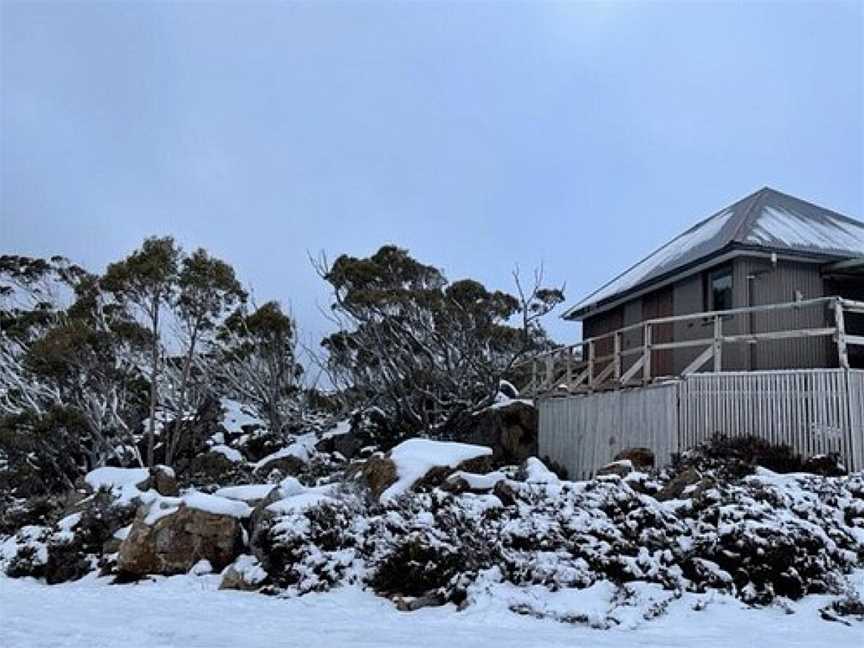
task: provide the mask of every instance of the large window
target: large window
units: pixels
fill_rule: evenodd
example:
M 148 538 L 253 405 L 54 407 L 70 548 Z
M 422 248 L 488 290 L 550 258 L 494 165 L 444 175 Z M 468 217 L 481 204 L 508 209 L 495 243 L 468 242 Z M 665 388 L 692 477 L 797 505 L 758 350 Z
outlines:
M 706 302 L 706 310 L 713 311 L 728 310 L 733 308 L 733 277 L 731 268 L 726 268 L 709 273 L 707 279 Z

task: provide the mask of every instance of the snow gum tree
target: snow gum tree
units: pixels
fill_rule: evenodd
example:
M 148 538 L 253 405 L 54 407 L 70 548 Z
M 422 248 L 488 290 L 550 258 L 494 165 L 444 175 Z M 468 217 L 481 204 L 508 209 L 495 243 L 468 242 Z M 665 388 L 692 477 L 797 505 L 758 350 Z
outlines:
M 240 308 L 226 320 L 219 330 L 214 353 L 219 380 L 232 395 L 241 400 L 252 404 L 267 418 L 272 431 L 277 434 L 281 433 L 292 411 L 296 412 L 301 391 L 301 381 L 303 370 L 297 355 L 297 326 L 293 318 L 284 312 L 278 302 L 270 301 L 250 312 Z
M 517 295 L 488 289 L 479 282 L 467 279 L 450 283 L 439 268 L 416 261 L 406 250 L 386 245 L 366 259 L 342 255 L 331 265 L 324 260 L 315 263 L 319 272 L 332 288 L 333 302 L 331 309 L 338 331 L 321 341 L 327 353 L 326 366 L 334 383 L 352 390 L 366 401 L 382 407 L 402 425 L 412 430 L 429 430 L 482 403 L 488 403 L 502 380 L 519 360 L 551 344 L 539 321 L 563 300 L 562 289 L 542 287 L 542 272 L 535 273 L 533 287 L 526 289 L 515 272 Z
M 161 336 L 164 311 L 170 307 L 176 295 L 181 251 L 172 237 L 157 238 L 152 237 L 145 240 L 141 247 L 123 260 L 110 264 L 101 282 L 102 288 L 113 295 L 118 302 L 134 306 L 149 333 L 149 418 L 147 432 L 147 465 L 153 465 L 156 421 L 158 402 L 158 384 L 161 368 Z

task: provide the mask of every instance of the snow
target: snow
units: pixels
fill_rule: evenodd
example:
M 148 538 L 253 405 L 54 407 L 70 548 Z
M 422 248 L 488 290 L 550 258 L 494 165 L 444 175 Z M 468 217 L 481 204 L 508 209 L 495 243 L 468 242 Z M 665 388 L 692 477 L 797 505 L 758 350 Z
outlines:
M 487 447 L 451 442 L 444 442 L 415 438 L 403 442 L 392 449 L 389 456 L 396 466 L 398 480 L 385 490 L 380 497 L 382 503 L 395 498 L 402 494 L 432 469 L 439 466 L 455 467 L 468 460 L 491 455 L 493 450 Z
M 315 446 L 318 439 L 316 433 L 312 432 L 300 436 L 290 445 L 275 452 L 261 459 L 253 465 L 253 470 L 258 470 L 274 460 L 286 457 L 292 456 L 304 462 L 308 462 L 311 458 L 315 451 Z
M 324 440 L 350 433 L 351 429 L 351 425 L 350 420 L 346 419 L 338 422 L 328 430 L 323 433 L 321 438 Z
M 289 513 L 302 511 L 324 503 L 336 501 L 324 491 L 310 489 L 309 491 L 289 496 L 273 503 L 267 506 L 267 510 L 278 515 L 285 515 Z
M 268 577 L 266 572 L 262 567 L 260 562 L 253 556 L 244 554 L 240 556 L 230 565 L 223 570 L 223 574 L 231 568 L 240 575 L 246 583 L 253 584 L 263 583 Z
M 127 504 L 142 494 L 138 487 L 149 479 L 149 471 L 145 468 L 130 468 L 102 467 L 89 472 L 85 477 L 85 481 L 94 491 L 104 487 L 110 489 L 117 498 L 119 503 Z
M 223 397 L 220 401 L 224 414 L 222 425 L 230 434 L 243 434 L 243 426 L 265 426 L 264 422 L 258 417 L 253 414 L 249 408 L 234 400 Z
M 456 481 L 460 479 L 464 480 L 472 490 L 492 490 L 498 482 L 506 479 L 506 475 L 500 472 L 494 472 L 486 474 L 480 474 L 461 471 L 457 471 L 450 476 L 447 481 Z
M 525 482 L 531 484 L 556 484 L 560 483 L 560 479 L 551 471 L 536 457 L 530 457 L 526 460 L 524 469 L 525 475 Z
M 243 455 L 239 451 L 224 444 L 219 444 L 210 448 L 210 451 L 220 454 L 233 463 L 239 463 L 244 461 Z
M 765 207 L 755 221 L 751 233 L 746 237 L 746 242 L 764 246 L 779 246 L 793 248 L 803 247 L 847 254 L 851 252 L 864 256 L 864 225 L 836 219 L 830 220 L 817 220 L 781 207 Z
M 149 479 L 149 471 L 145 468 L 130 468 L 102 467 L 94 470 L 86 474 L 85 481 L 93 490 L 97 490 L 102 487 L 113 489 L 122 489 L 128 486 L 136 487 Z
M 420 644 L 428 648 L 516 648 L 589 646 L 593 648 L 723 648 L 733 645 L 775 648 L 809 647 L 856 648 L 861 645 L 862 624 L 848 626 L 821 620 L 817 611 L 832 598 L 814 595 L 796 603 L 761 609 L 748 607 L 728 596 L 716 594 L 687 594 L 677 599 L 655 587 L 635 583 L 627 584 L 634 600 L 615 604 L 615 588 L 604 582 L 583 590 L 564 589 L 551 593 L 542 588 L 518 588 L 492 583 L 483 591 L 474 592 L 476 603 L 461 613 L 451 605 L 408 613 L 399 612 L 389 601 L 353 587 L 288 599 L 234 591 L 218 591 L 219 574 L 184 575 L 131 585 L 111 585 L 91 577 L 77 582 L 49 587 L 30 579 L 13 580 L 0 577 L 3 645 L 12 648 L 88 648 L 92 646 L 124 648 L 266 648 L 309 645 L 324 648 L 397 648 Z M 864 588 L 864 571 L 856 574 L 858 591 Z M 656 599 L 659 616 L 646 621 Z
M 221 488 L 215 491 L 214 495 L 221 497 L 248 503 L 264 499 L 276 486 L 272 484 L 251 484 L 245 485 L 226 487 Z
M 248 505 L 242 502 L 224 497 L 197 492 L 193 492 L 183 496 L 181 500 L 187 507 L 217 515 L 223 515 L 238 518 L 243 518 L 247 517 L 251 514 L 252 510 Z

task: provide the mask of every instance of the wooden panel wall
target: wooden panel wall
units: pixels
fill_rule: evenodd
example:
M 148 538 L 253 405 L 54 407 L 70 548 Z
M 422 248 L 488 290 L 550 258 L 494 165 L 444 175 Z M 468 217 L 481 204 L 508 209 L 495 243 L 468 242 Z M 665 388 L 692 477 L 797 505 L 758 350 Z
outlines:
M 653 449 L 659 463 L 669 463 L 672 453 L 677 452 L 677 438 L 674 432 L 677 428 L 677 392 L 675 383 L 649 387 L 541 400 L 539 404 L 539 453 L 541 457 L 547 456 L 566 467 L 570 479 L 582 480 L 590 478 L 596 469 L 608 463 L 620 450 L 630 447 L 647 447 Z
M 696 445 L 719 433 L 731 436 L 755 435 L 774 443 L 786 443 L 803 456 L 839 452 L 851 470 L 864 470 L 864 370 L 808 370 L 695 374 L 674 382 L 641 388 L 541 400 L 539 404 L 539 451 L 567 468 L 570 479 L 587 479 L 625 447 L 647 447 L 652 449 L 660 465 L 668 463 L 673 453 Z

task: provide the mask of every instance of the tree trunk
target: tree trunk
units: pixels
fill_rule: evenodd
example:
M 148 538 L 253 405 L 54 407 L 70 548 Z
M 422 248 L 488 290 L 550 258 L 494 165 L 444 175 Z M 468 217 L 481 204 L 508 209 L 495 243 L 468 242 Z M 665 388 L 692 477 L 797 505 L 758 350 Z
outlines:
M 155 433 L 155 419 L 157 406 L 158 392 L 157 388 L 159 351 L 158 326 L 159 322 L 159 311 L 157 306 L 154 310 L 152 320 L 152 333 L 153 337 L 151 351 L 151 365 L 149 401 L 149 422 L 147 438 L 147 463 L 148 467 L 154 467 Z

